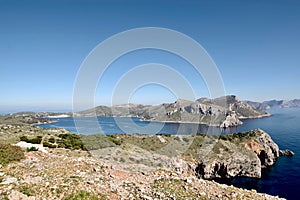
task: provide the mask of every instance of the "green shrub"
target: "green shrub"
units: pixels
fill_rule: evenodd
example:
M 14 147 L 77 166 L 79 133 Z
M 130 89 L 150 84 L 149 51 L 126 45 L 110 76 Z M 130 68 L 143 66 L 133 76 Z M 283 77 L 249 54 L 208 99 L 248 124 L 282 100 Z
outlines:
M 27 186 L 23 186 L 21 189 L 21 193 L 22 193 L 28 196 L 33 196 L 34 192 L 34 190 Z
M 118 138 L 119 137 L 114 135 L 110 135 L 109 134 L 108 139 L 114 143 L 114 144 L 119 146 L 120 145 L 123 143 L 122 139 Z
M 90 193 L 86 191 L 78 191 L 78 192 L 71 194 L 63 198 L 63 200 L 103 200 L 107 199 L 106 196 L 105 196 L 102 194 L 95 195 Z
M 43 142 L 43 147 L 54 148 L 58 147 L 57 146 L 57 145 L 52 144 L 48 142 Z
M 54 137 L 50 137 L 48 140 L 48 142 L 53 143 L 55 143 L 55 138 Z
M 20 147 L 11 145 L 9 144 L 1 144 L 0 142 L 0 164 L 5 165 L 7 164 L 15 161 L 19 161 L 24 158 L 24 153 L 23 151 Z
M 31 148 L 27 148 L 27 152 L 36 151 L 38 151 L 38 148 L 34 147 L 29 147 Z
M 73 149 L 79 149 L 86 150 L 82 141 L 80 135 L 73 134 L 67 133 L 69 134 L 60 134 L 58 137 L 61 139 L 57 141 L 58 147 L 62 148 Z
M 26 137 L 28 136 L 21 136 L 20 139 L 22 141 L 24 141 L 28 143 L 36 144 L 40 144 L 42 141 L 42 136 L 38 136 L 34 138 L 30 139 Z

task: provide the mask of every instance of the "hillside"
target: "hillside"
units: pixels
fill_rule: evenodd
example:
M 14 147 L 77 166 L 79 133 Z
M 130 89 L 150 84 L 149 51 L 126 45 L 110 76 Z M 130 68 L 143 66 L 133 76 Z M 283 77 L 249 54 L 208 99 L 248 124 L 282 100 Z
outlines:
M 252 118 L 256 118 L 268 116 L 268 113 L 254 108 L 246 103 L 241 101 L 236 96 L 232 95 L 214 99 L 202 98 L 195 101 L 191 101 L 180 99 L 173 103 L 166 103 L 154 106 L 149 105 L 133 104 L 119 105 L 110 107 L 104 106 L 99 106 L 95 108 L 75 113 L 74 116 L 93 116 L 96 114 L 97 116 L 138 117 L 144 120 L 157 121 L 169 122 L 173 121 L 180 122 L 198 123 L 223 127 L 236 126 L 243 123 L 239 119 Z

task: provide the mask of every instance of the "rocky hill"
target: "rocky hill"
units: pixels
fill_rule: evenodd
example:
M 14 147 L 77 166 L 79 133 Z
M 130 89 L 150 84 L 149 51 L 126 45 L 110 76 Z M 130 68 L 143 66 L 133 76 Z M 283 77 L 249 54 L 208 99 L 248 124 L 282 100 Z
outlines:
M 95 108 L 76 113 L 74 113 L 74 116 L 94 116 L 95 114 L 98 116 L 131 116 L 138 117 L 144 120 L 157 121 L 164 121 L 168 122 L 172 121 L 179 122 L 200 123 L 209 125 L 225 127 L 241 125 L 242 123 L 239 119 L 252 118 L 256 118 L 268 116 L 268 113 L 254 108 L 246 103 L 241 101 L 236 96 L 232 95 L 213 99 L 201 98 L 195 101 L 191 101 L 180 99 L 173 103 L 166 103 L 154 106 L 137 104 L 129 104 L 110 107 L 104 106 L 99 106 Z
M 267 110 L 271 108 L 271 106 L 267 104 L 259 102 L 249 101 L 243 101 L 246 103 L 256 109 L 261 110 Z
M 84 199 L 88 200 L 97 199 L 250 199 L 280 199 L 269 195 L 258 193 L 254 190 L 250 191 L 216 183 L 205 179 L 212 179 L 216 177 L 226 178 L 236 176 L 260 177 L 260 171 L 262 167 L 273 165 L 279 155 L 278 147 L 272 140 L 269 135 L 261 130 L 257 130 L 245 133 L 218 136 L 214 135 L 179 135 L 175 136 L 167 135 L 114 135 L 110 136 L 98 135 L 83 136 L 71 134 L 62 129 L 43 129 L 28 125 L 20 125 L 2 124 L 0 128 L 0 199 L 22 199 L 26 200 L 49 199 Z M 32 143 L 36 143 L 35 148 L 28 148 Z
M 288 101 L 286 100 L 273 100 L 261 102 L 246 101 L 244 102 L 250 105 L 254 108 L 260 110 L 267 110 L 273 108 L 283 108 L 296 107 L 300 107 L 300 99 L 296 99 Z

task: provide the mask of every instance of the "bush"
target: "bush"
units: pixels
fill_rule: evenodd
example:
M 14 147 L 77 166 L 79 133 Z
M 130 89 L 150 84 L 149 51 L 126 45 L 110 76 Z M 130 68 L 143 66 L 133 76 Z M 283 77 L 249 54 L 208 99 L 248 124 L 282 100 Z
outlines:
M 58 147 L 57 146 L 57 145 L 52 144 L 48 142 L 43 142 L 43 147 L 54 148 Z
M 110 135 L 109 134 L 108 139 L 116 145 L 118 146 L 122 144 L 123 143 L 122 139 L 118 138 L 119 137 L 114 135 Z
M 36 144 L 40 144 L 42 141 L 42 136 L 37 136 L 36 138 L 32 138 L 32 139 L 27 138 L 27 136 L 21 136 L 20 139 L 22 141 L 24 141 L 28 143 Z
M 184 142 L 188 143 L 189 141 L 189 139 L 185 137 L 183 139 Z
M 48 140 L 48 142 L 53 143 L 55 143 L 55 138 L 54 137 L 50 137 Z
M 95 195 L 90 193 L 86 191 L 78 191 L 78 192 L 71 194 L 63 198 L 63 200 L 103 200 L 108 199 L 102 194 Z
M 38 148 L 34 147 L 29 147 L 31 148 L 27 148 L 27 152 L 36 151 L 38 151 Z
M 19 147 L 17 146 L 13 146 L 9 144 L 1 144 L 0 142 L 0 164 L 5 165 L 12 162 L 17 161 L 19 161 L 24 158 L 24 154 L 23 150 Z
M 61 134 L 57 137 L 61 138 L 61 139 L 57 141 L 58 145 L 58 147 L 62 148 L 73 149 L 79 149 L 86 150 L 82 141 L 80 135 L 73 134 L 67 133 L 69 134 Z

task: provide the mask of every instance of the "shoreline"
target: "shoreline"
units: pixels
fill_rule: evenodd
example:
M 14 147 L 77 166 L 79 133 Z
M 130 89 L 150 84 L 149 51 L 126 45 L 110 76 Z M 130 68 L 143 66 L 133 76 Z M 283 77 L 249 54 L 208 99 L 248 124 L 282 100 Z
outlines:
M 266 117 L 269 117 L 273 115 L 269 113 L 268 113 L 266 114 L 265 114 L 257 116 L 242 117 L 240 117 L 238 118 L 242 120 L 247 119 L 258 119 Z
M 205 125 L 211 127 L 218 127 L 223 128 L 225 127 L 220 127 L 220 124 L 212 124 L 200 122 L 192 121 L 183 121 L 165 120 L 161 120 L 163 121 L 158 120 L 144 119 L 140 117 L 134 116 L 110 116 L 98 115 L 95 117 L 106 117 L 119 118 L 136 118 L 140 119 L 140 121 L 148 122 L 165 123 L 170 123 L 187 124 L 192 124 Z M 242 117 L 238 117 L 239 120 L 254 119 L 258 119 L 272 116 L 272 114 L 268 113 L 265 114 L 257 116 Z M 83 115 L 79 117 L 94 117 L 92 116 L 83 116 Z M 232 126 L 230 127 L 236 127 L 241 125 L 243 124 L 239 124 L 240 125 Z M 71 117 L 75 117 L 73 116 L 68 116 Z M 67 117 L 62 117 L 65 118 Z
M 56 120 L 51 120 L 48 122 L 49 121 L 45 122 L 41 122 L 31 124 L 34 125 L 37 126 L 35 125 L 49 124 L 55 123 L 58 121 Z

